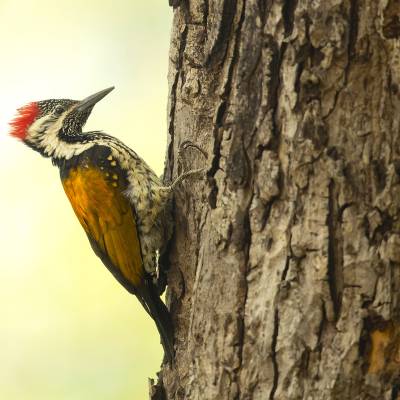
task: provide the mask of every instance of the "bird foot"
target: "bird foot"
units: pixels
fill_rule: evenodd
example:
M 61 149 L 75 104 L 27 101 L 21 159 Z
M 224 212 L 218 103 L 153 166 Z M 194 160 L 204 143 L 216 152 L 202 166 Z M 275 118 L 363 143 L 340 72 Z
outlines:
M 177 163 L 178 161 L 178 166 L 182 166 L 184 158 L 183 157 L 183 152 L 189 148 L 193 148 L 200 152 L 206 160 L 208 156 L 206 151 L 196 144 L 188 140 L 181 142 L 179 147 L 178 154 Z M 197 169 L 192 169 L 185 171 L 178 176 L 172 183 L 169 187 L 172 191 L 184 180 L 192 176 L 205 172 L 205 168 L 199 168 Z
M 182 158 L 182 152 L 188 149 L 189 148 L 193 148 L 197 150 L 203 155 L 206 160 L 208 156 L 207 152 L 198 145 L 188 140 L 185 140 L 180 144 L 178 152 L 178 161 L 180 160 L 181 162 Z

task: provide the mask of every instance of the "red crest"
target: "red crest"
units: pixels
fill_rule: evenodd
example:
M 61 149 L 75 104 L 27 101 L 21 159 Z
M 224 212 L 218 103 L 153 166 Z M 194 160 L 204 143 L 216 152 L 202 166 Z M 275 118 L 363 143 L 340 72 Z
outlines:
M 14 118 L 9 124 L 11 128 L 10 133 L 13 136 L 18 138 L 22 140 L 26 137 L 27 131 L 30 125 L 34 122 L 40 111 L 37 102 L 32 102 L 22 107 L 17 110 L 17 114 Z

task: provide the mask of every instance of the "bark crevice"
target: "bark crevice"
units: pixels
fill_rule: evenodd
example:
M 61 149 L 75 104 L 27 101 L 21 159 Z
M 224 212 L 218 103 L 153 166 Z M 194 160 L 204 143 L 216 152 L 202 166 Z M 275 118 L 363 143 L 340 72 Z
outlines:
M 175 143 L 175 115 L 176 111 L 177 95 L 179 80 L 181 76 L 182 72 L 183 59 L 187 41 L 188 28 L 186 25 L 181 34 L 179 42 L 178 58 L 176 68 L 174 79 L 170 92 L 169 97 L 170 104 L 169 107 L 169 120 L 168 131 L 169 139 L 167 155 L 167 162 L 166 168 L 164 172 L 164 179 L 168 182 L 172 182 L 174 163 L 174 157 L 175 151 L 174 147 Z M 184 7 L 182 4 L 180 8 Z
M 240 33 L 243 25 L 246 2 L 246 0 L 242 0 L 242 8 L 240 12 L 240 17 L 235 32 L 233 23 L 232 27 L 233 45 L 233 50 L 231 59 L 227 59 L 226 53 L 224 57 L 224 62 L 228 62 L 227 73 L 225 81 L 222 88 L 220 96 L 221 100 L 218 105 L 216 110 L 213 136 L 214 136 L 213 156 L 210 169 L 207 172 L 208 182 L 210 186 L 210 192 L 208 200 L 209 204 L 212 209 L 216 209 L 216 201 L 218 194 L 218 187 L 215 179 L 215 175 L 219 168 L 219 164 L 221 155 L 220 151 L 222 138 L 222 133 L 225 124 L 224 121 L 229 104 L 229 99 L 232 86 L 232 82 L 234 71 L 238 57 L 240 38 Z M 229 42 L 226 49 L 229 55 Z
M 278 386 L 279 374 L 278 363 L 277 359 L 276 350 L 277 343 L 279 331 L 279 312 L 277 308 L 275 309 L 274 318 L 273 333 L 272 337 L 271 348 L 271 356 L 273 367 L 273 381 L 271 391 L 269 396 L 269 400 L 273 400 Z
M 339 240 L 338 233 L 340 217 L 337 202 L 337 191 L 335 183 L 332 178 L 329 183 L 328 192 L 329 192 L 328 203 L 328 213 L 327 217 L 328 235 L 328 259 L 327 261 L 328 277 L 327 277 L 332 301 L 335 321 L 339 319 L 342 300 L 343 280 L 342 265 L 340 251 L 338 248 L 338 242 Z

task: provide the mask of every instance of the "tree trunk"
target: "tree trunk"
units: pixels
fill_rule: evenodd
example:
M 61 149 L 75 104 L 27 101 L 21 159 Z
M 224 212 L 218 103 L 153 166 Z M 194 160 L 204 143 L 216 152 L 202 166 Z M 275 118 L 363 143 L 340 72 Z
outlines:
M 400 158 L 399 154 L 400 68 L 400 0 L 191 0 L 181 2 L 174 12 L 171 44 L 169 82 L 169 138 L 167 176 L 178 176 L 177 153 L 181 141 L 191 140 L 209 152 L 207 161 L 194 149 L 184 152 L 185 168 L 207 166 L 206 178 L 185 182 L 175 197 L 175 235 L 171 246 L 168 296 L 175 327 L 176 363 L 172 366 L 163 365 L 158 386 L 151 387 L 152 399 L 188 400 L 235 399 L 397 399 L 400 381 Z

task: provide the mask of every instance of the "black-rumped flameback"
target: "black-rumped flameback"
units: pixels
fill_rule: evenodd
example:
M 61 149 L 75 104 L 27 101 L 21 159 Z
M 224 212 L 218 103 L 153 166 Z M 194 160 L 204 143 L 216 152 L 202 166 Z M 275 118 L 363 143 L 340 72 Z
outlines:
M 110 92 L 114 88 L 109 88 L 80 101 L 64 99 L 56 99 L 34 102 L 20 108 L 15 118 L 11 123 L 11 135 L 20 139 L 27 145 L 52 161 L 59 169 L 63 187 L 77 217 L 87 235 L 93 250 L 118 281 L 131 293 L 135 295 L 155 322 L 159 331 L 167 359 L 173 360 L 173 334 L 170 316 L 167 308 L 160 299 L 154 278 L 157 268 L 157 254 L 162 254 L 170 236 L 172 223 L 170 212 L 170 201 L 173 189 L 182 176 L 172 185 L 164 186 L 161 181 L 143 160 L 130 148 L 114 137 L 98 131 L 86 132 L 82 130 L 95 104 Z

